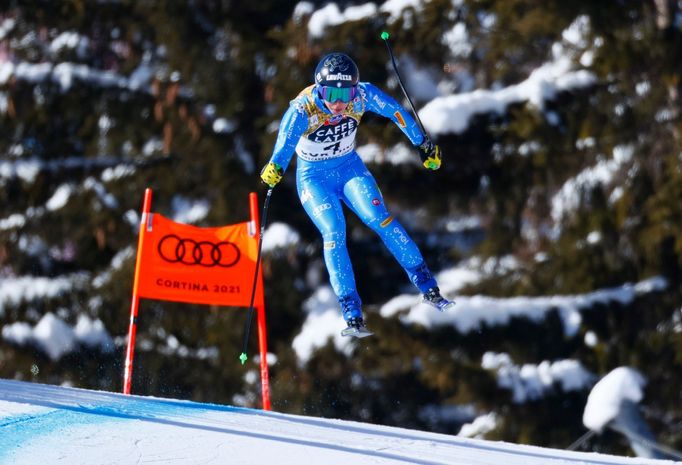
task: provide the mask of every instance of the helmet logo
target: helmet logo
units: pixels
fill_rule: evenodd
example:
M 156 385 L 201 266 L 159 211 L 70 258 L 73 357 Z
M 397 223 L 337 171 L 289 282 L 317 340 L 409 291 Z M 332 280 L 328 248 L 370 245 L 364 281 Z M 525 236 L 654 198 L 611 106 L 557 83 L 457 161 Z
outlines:
M 347 74 L 344 74 L 338 73 L 336 74 L 330 74 L 326 76 L 327 80 L 334 81 L 339 80 L 348 81 L 352 81 L 352 76 Z
M 325 59 L 324 66 L 328 67 L 330 71 L 346 71 L 350 65 L 343 58 L 338 55 L 333 55 Z

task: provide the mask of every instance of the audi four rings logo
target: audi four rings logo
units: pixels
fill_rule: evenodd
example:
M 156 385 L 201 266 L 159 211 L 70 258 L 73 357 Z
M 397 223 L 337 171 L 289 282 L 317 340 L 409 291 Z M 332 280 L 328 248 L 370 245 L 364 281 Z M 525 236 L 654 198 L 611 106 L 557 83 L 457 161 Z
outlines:
M 196 265 L 207 267 L 219 267 L 228 268 L 237 264 L 241 257 L 241 253 L 238 247 L 232 242 L 224 241 L 215 243 L 208 241 L 196 241 L 192 239 L 185 239 L 173 234 L 162 237 L 158 244 L 158 252 L 162 259 L 170 263 L 180 263 L 191 266 Z

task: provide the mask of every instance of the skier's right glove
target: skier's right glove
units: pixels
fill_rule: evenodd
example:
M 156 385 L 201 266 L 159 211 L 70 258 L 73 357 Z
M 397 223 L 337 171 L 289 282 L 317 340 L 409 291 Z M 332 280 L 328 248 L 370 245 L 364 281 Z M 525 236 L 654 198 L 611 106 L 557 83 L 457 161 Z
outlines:
M 281 181 L 284 171 L 281 166 L 273 162 L 269 162 L 261 171 L 260 175 L 262 182 L 269 186 L 271 188 L 273 188 Z
M 425 135 L 423 143 L 418 146 L 419 153 L 424 167 L 430 170 L 436 170 L 440 168 L 441 164 L 441 155 L 440 146 L 433 144 L 429 137 Z

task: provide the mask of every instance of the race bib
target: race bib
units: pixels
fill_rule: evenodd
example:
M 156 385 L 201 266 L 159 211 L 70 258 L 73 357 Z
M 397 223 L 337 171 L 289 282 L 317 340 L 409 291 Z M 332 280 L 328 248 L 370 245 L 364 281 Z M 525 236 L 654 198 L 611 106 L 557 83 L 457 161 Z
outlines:
M 353 118 L 346 115 L 340 115 L 338 116 L 332 116 L 311 132 L 307 136 L 301 137 L 296 147 L 296 151 L 299 157 L 307 161 L 317 161 L 340 157 L 346 155 L 354 150 L 355 146 L 355 138 L 358 125 L 358 121 Z

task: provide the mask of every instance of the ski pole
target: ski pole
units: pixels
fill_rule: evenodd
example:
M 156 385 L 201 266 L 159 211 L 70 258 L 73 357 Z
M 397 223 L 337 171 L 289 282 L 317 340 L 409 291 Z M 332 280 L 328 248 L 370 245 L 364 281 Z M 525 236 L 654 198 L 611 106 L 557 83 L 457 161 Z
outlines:
M 385 43 L 389 53 L 395 73 L 397 77 L 399 85 L 401 89 L 409 103 L 425 139 L 428 137 L 427 133 L 420 119 L 416 109 L 413 103 L 404 86 L 396 64 L 395 58 L 392 49 L 388 40 L 389 38 L 389 33 L 384 30 L 381 34 L 381 38 Z
M 263 240 L 269 205 L 273 189 L 272 187 L 268 189 L 264 203 L 261 218 L 260 231 L 255 271 L 249 309 L 245 325 L 244 339 L 243 346 L 243 350 L 239 357 L 241 364 L 244 365 L 247 359 L 247 352 L 251 326 L 254 310 L 254 303 L 258 279 L 258 274 L 260 266 Z

